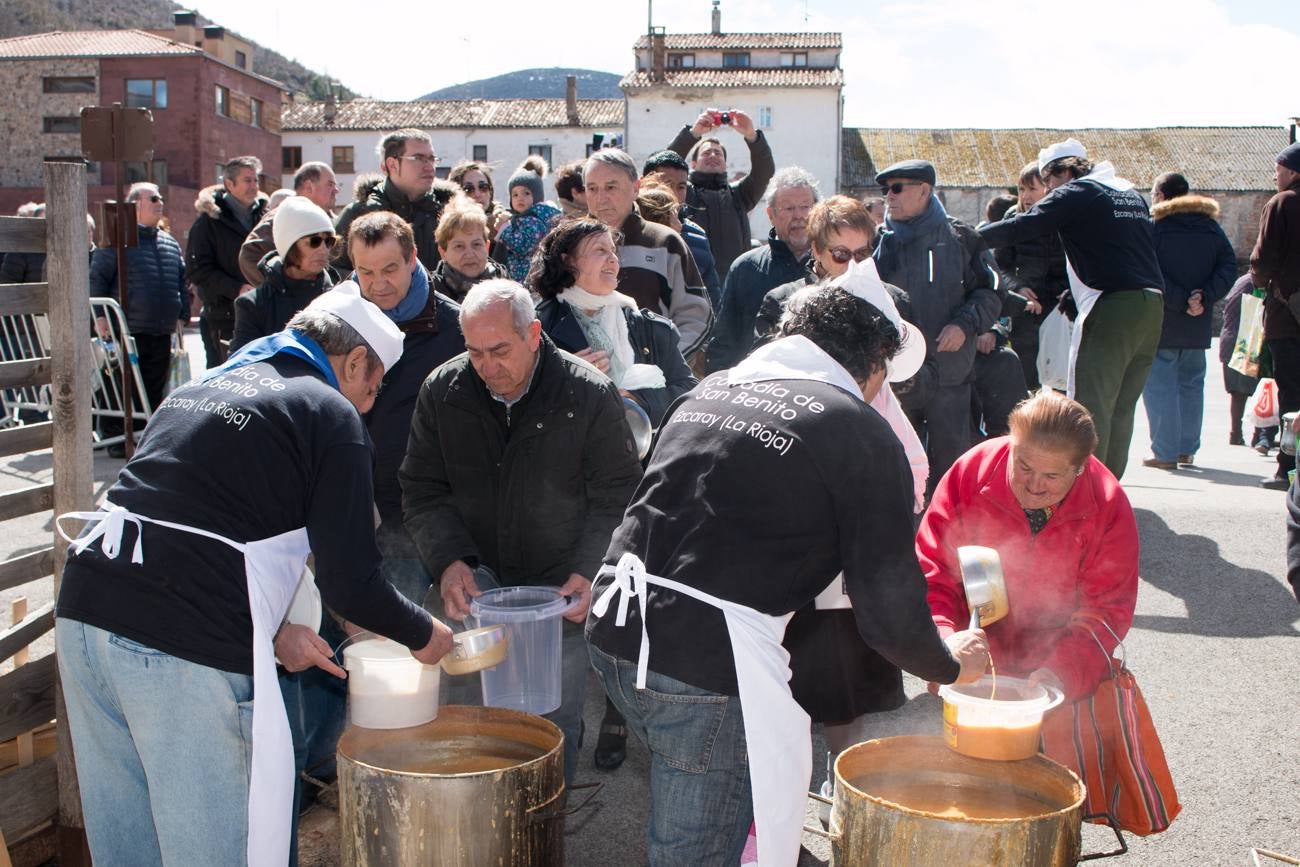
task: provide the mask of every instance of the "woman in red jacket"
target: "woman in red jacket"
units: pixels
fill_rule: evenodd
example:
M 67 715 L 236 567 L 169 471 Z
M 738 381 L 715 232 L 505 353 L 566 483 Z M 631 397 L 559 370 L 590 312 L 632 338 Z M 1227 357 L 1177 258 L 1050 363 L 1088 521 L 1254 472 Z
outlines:
M 917 553 L 928 582 L 928 601 L 941 637 L 966 628 L 969 618 L 956 551 L 961 545 L 983 545 L 999 551 L 1006 580 L 1010 614 L 986 628 L 992 660 L 998 672 L 1058 686 L 1071 702 L 1091 695 L 1108 672 L 1108 664 L 1086 623 L 1102 618 L 1121 639 L 1130 629 L 1136 601 L 1139 547 L 1137 526 L 1129 501 L 1114 476 L 1092 454 L 1098 440 L 1091 417 L 1083 405 L 1046 389 L 1022 402 L 1009 417 L 1010 435 L 985 442 L 964 454 L 947 472 L 936 489 L 917 536 Z M 1110 651 L 1116 641 L 1108 630 L 1097 626 L 1094 636 Z

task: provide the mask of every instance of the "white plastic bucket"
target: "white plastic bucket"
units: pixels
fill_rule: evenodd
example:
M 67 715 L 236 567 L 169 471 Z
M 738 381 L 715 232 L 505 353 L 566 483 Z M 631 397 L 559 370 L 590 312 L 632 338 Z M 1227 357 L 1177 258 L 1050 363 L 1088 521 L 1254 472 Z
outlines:
M 350 722 L 354 725 L 375 729 L 392 729 L 423 725 L 437 717 L 440 674 L 439 667 L 425 665 L 414 658 L 406 647 L 396 642 L 367 632 L 353 638 L 342 650 L 343 666 L 348 672 L 348 705 Z

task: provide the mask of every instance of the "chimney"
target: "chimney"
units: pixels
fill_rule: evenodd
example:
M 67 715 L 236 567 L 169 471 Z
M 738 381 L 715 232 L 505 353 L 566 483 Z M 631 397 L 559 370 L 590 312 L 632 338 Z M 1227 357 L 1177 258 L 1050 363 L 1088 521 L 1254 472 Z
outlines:
M 575 75 L 566 75 L 566 109 L 568 124 L 571 126 L 579 126 L 579 118 L 577 102 L 577 80 Z
M 323 111 L 323 120 L 326 125 L 332 125 L 336 119 L 337 107 L 334 82 L 328 80 L 327 85 L 327 94 Z
M 722 35 L 721 24 L 720 0 L 713 0 L 712 4 L 711 23 L 711 35 L 718 36 Z
M 664 72 L 666 65 L 666 29 L 662 26 L 656 26 L 651 29 L 650 37 L 651 41 L 651 63 L 650 78 L 652 82 L 664 82 Z

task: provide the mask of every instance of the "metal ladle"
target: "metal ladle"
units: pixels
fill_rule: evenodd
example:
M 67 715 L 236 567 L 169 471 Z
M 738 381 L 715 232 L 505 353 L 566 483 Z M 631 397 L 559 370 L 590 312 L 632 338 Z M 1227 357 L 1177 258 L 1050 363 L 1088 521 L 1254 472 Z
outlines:
M 972 629 L 979 629 L 1005 617 L 1010 609 L 1003 570 L 998 552 L 994 549 L 981 546 L 960 546 L 957 551 L 964 589 L 971 616 L 970 625 Z

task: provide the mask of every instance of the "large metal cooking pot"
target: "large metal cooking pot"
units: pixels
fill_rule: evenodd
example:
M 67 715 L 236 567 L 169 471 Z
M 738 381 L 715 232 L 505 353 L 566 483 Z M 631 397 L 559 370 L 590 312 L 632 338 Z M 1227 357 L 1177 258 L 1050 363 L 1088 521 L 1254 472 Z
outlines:
M 337 757 L 342 864 L 364 867 L 414 867 L 418 865 L 557 865 L 563 865 L 564 810 L 563 735 L 556 725 L 540 717 L 508 709 L 447 706 L 430 723 L 405 729 L 381 730 L 350 727 L 339 740 Z
M 967 757 L 948 749 L 940 737 L 904 736 L 869 741 L 844 750 L 835 763 L 835 794 L 830 823 L 833 865 L 907 864 L 911 867 L 985 867 L 996 864 L 1030 867 L 1062 867 L 1079 861 L 1085 787 L 1074 773 L 1042 755 L 1014 762 L 993 762 Z

